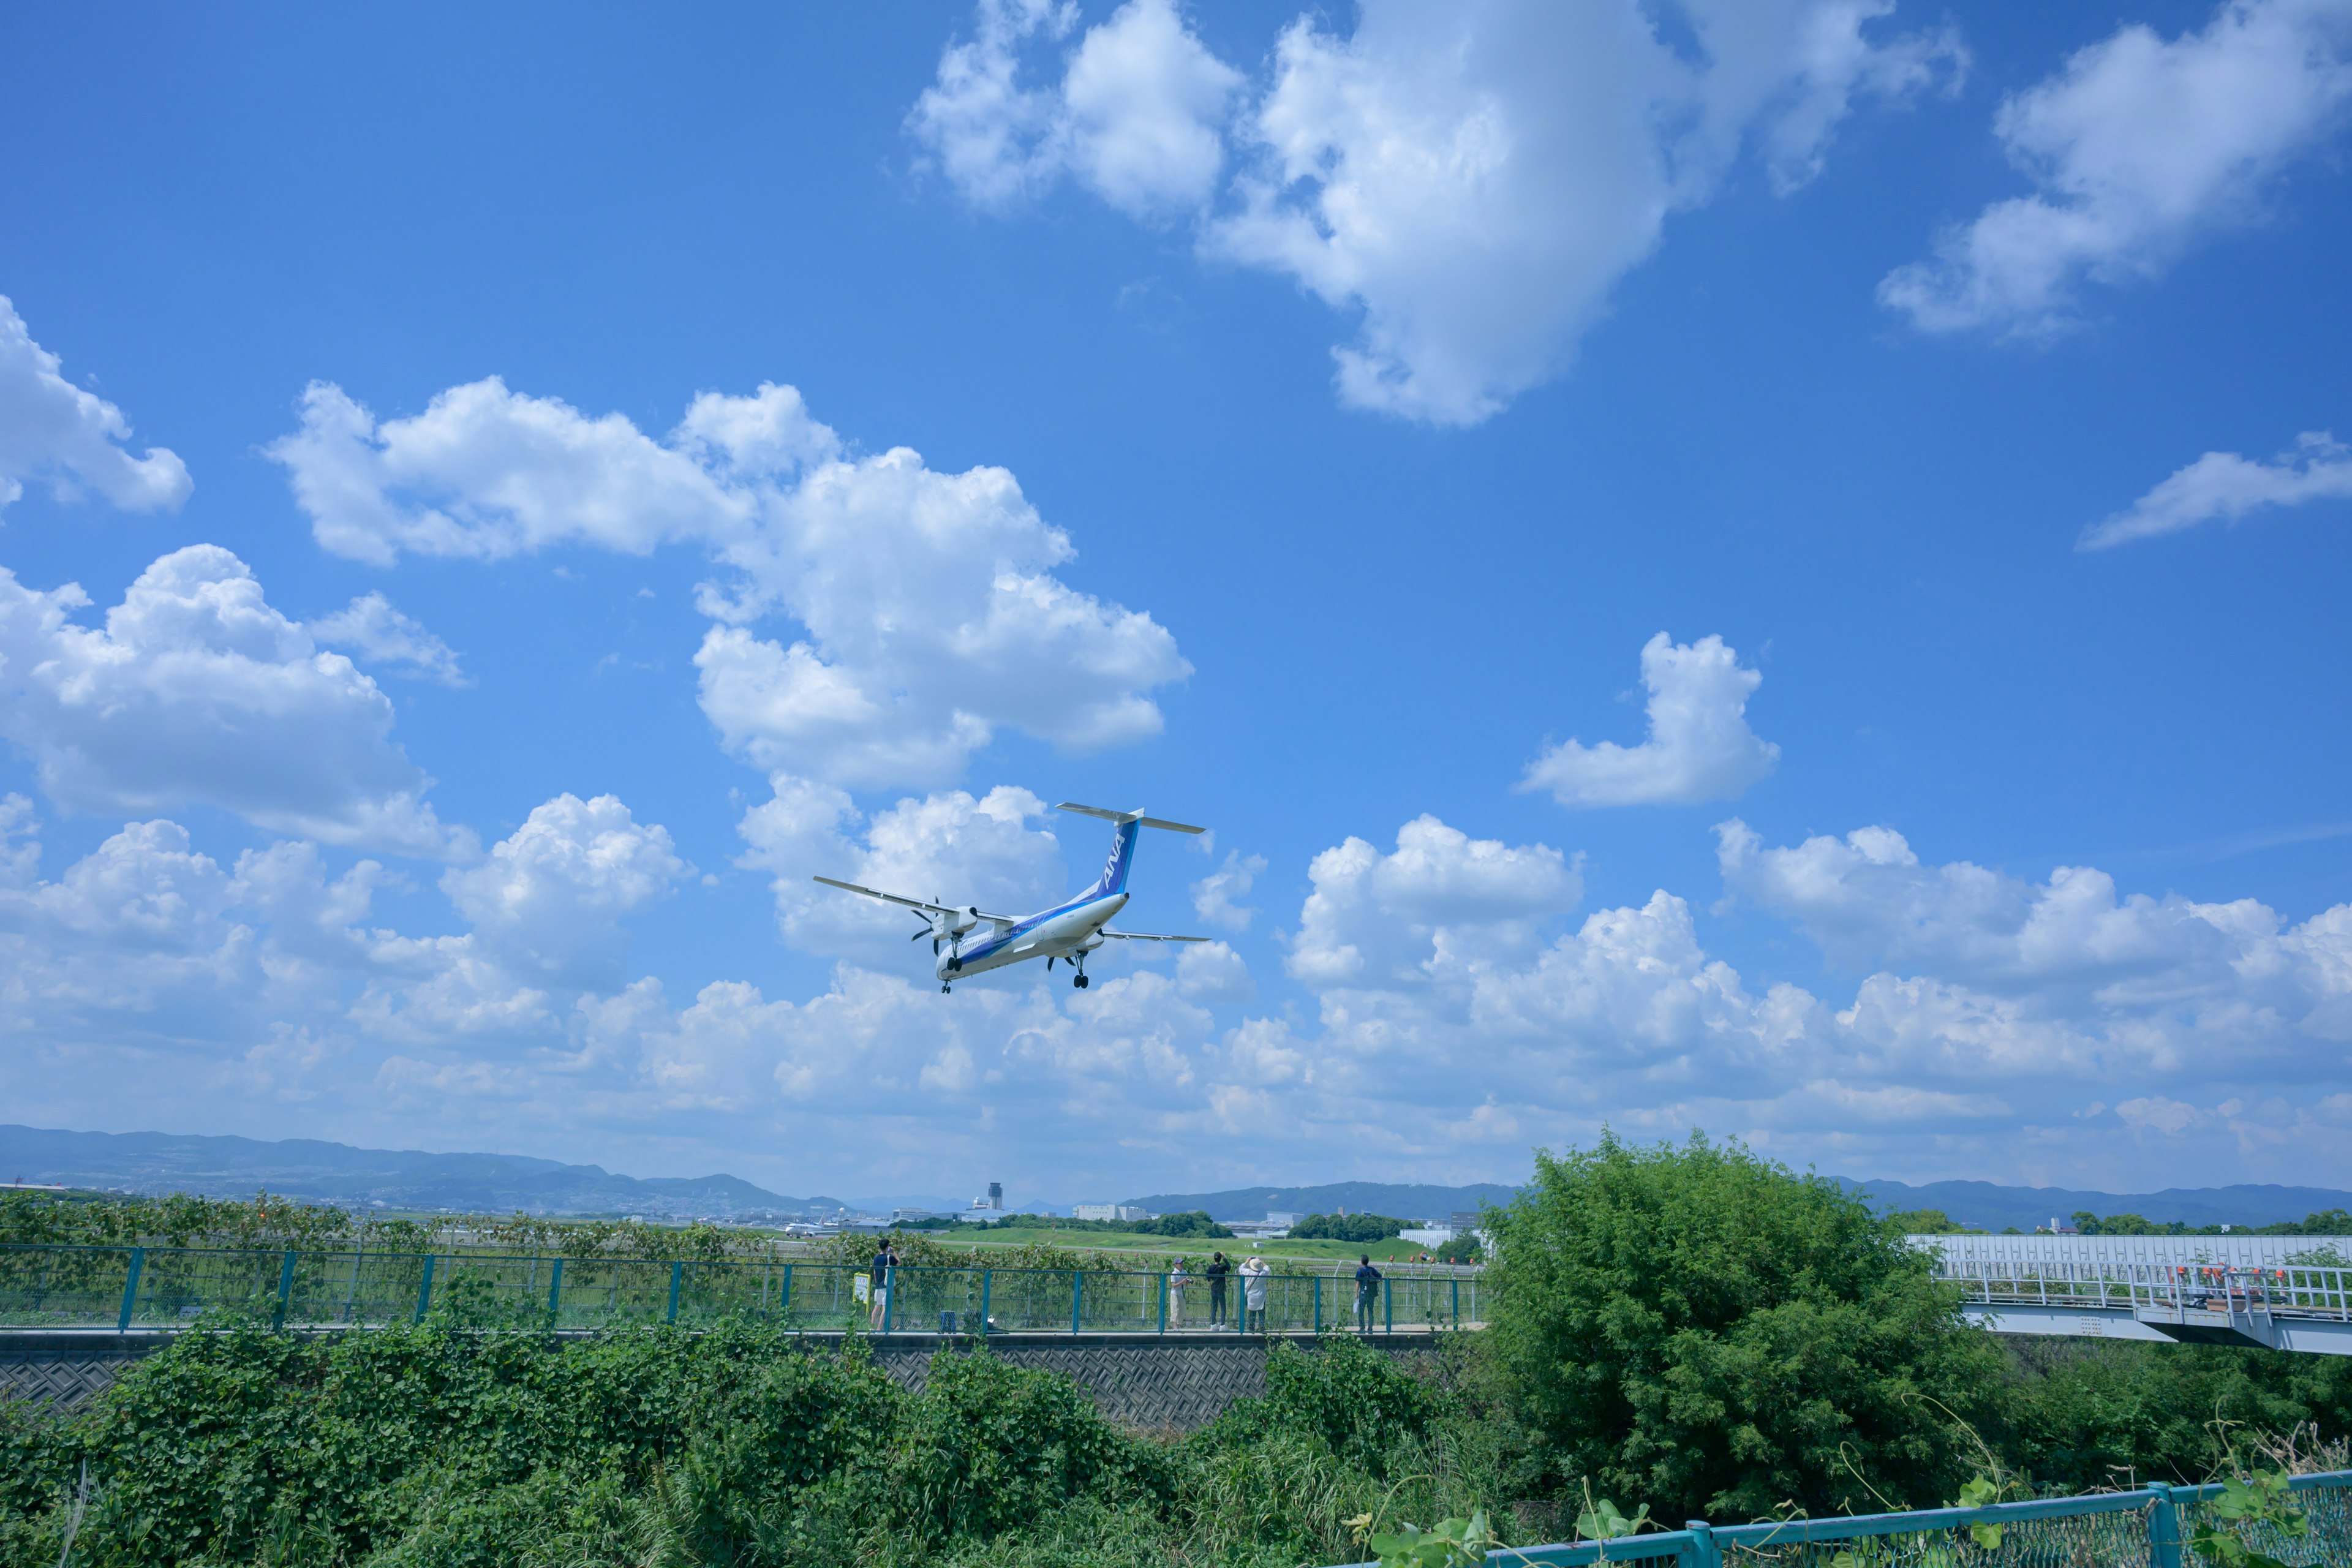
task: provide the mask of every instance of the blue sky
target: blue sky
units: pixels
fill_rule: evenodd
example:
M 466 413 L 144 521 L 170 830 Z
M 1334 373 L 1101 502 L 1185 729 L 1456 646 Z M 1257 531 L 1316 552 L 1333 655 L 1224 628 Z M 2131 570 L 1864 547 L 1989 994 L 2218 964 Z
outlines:
M 1517 1178 L 1532 1145 L 1708 1129 L 1830 1172 L 2104 1185 L 2352 1178 L 2352 799 L 2346 795 L 2352 335 L 2352 4 L 2333 0 L 2079 9 L 1833 3 L 1280 7 L 1006 5 L 701 12 L 688 25 L 625 9 L 19 16 L 0 67 L 0 1102 L 13 1121 L 529 1152 L 652 1174 L 727 1168 L 785 1191 L 1010 1189 L 1060 1199 L 1263 1181 Z M 1101 826 L 1043 809 L 1072 798 L 1212 824 L 1214 843 L 1146 842 L 1126 925 L 1217 937 L 1185 958 L 1106 952 L 1088 994 L 1022 968 L 939 994 L 901 917 L 817 895 L 814 873 L 1029 909 L 1092 874 Z

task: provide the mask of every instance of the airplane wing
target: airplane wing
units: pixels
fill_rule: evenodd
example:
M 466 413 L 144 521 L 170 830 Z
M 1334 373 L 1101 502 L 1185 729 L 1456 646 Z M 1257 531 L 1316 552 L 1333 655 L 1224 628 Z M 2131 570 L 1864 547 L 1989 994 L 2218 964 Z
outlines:
M 1202 942 L 1213 940 L 1205 937 L 1129 932 L 1102 928 L 1098 934 L 1106 938 L 1119 940 L 1133 940 L 1185 942 Z
M 981 921 L 1004 925 L 1016 923 L 1015 918 L 979 911 L 976 908 L 959 908 L 894 894 L 821 876 L 812 879 L 816 882 L 913 910 L 948 915 L 973 915 Z

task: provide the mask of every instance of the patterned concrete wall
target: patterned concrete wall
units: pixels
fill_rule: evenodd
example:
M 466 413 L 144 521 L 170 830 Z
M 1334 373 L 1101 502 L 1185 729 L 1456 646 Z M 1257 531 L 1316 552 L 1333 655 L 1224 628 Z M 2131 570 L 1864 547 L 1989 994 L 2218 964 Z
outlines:
M 1190 1431 L 1212 1420 L 1236 1398 L 1262 1394 L 1268 1340 L 1224 1335 L 1149 1338 L 1128 1334 L 998 1335 L 990 1342 L 990 1352 L 1013 1363 L 1062 1373 L 1087 1390 L 1108 1419 L 1134 1430 Z M 128 1333 L 0 1331 L 0 1397 L 22 1401 L 51 1415 L 78 1411 L 132 1361 L 169 1342 L 170 1331 Z M 933 1356 L 944 1347 L 951 1353 L 970 1353 L 972 1342 L 924 1334 L 869 1337 L 877 1366 L 910 1392 L 921 1390 Z M 1400 1358 L 1428 1358 L 1435 1347 L 1427 1334 L 1370 1335 L 1370 1342 Z M 837 1347 L 839 1335 L 811 1333 L 803 1342 L 814 1352 Z

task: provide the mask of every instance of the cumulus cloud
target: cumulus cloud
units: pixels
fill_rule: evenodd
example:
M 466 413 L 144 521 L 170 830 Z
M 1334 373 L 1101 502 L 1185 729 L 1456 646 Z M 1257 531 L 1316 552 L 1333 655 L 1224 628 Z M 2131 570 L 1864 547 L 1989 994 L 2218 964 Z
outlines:
M 1068 174 L 1136 216 L 1194 216 L 1202 256 L 1283 275 L 1360 323 L 1357 340 L 1335 349 L 1338 393 L 1346 404 L 1440 425 L 1473 425 L 1559 371 L 1618 279 L 1657 247 L 1669 214 L 1709 201 L 1750 145 L 1776 190 L 1793 190 L 1815 175 L 1837 128 L 1864 100 L 1898 101 L 1958 76 L 1965 56 L 1949 33 L 1866 37 L 1892 0 L 1694 0 L 1664 18 L 1632 0 L 1577 7 L 1510 0 L 1438 7 L 1371 0 L 1345 37 L 1303 16 L 1281 35 L 1267 81 L 1252 84 L 1214 58 L 1164 0 L 1136 0 L 1083 36 L 1055 84 L 1022 86 L 1023 49 L 1063 39 L 1076 26 L 1069 8 L 983 0 L 972 38 L 950 44 L 908 127 L 970 201 L 1002 209 Z
M 816 874 L 911 896 L 1017 916 L 1045 907 L 1066 894 L 1067 879 L 1058 842 L 1041 824 L 1048 813 L 1045 803 L 1027 791 L 1001 784 L 979 798 L 960 790 L 905 799 L 866 818 L 839 789 L 779 773 L 772 779 L 772 799 L 748 811 L 738 827 L 750 847 L 739 864 L 773 872 L 772 889 L 780 931 L 791 946 L 832 956 L 852 957 L 903 973 L 929 973 L 929 949 L 916 964 L 909 939 L 922 933 L 905 910 L 813 883 Z
M 64 380 L 58 357 L 37 343 L 8 299 L 0 295 L 0 510 L 20 497 L 26 480 L 45 480 L 63 498 L 87 488 L 121 510 L 142 511 L 176 509 L 192 491 L 192 480 L 183 461 L 169 449 L 152 447 L 135 458 L 126 447 L 131 427 L 118 406 Z
M 31 757 L 45 794 L 65 809 L 91 814 L 151 811 L 192 802 L 218 806 L 271 831 L 432 856 L 470 854 L 470 836 L 441 826 L 424 796 L 430 783 L 390 739 L 394 710 L 378 687 L 341 655 L 319 650 L 308 630 L 268 604 L 260 585 L 236 556 L 215 545 L 194 545 L 161 557 L 142 573 L 97 630 L 76 625 L 71 617 L 91 602 L 78 584 L 36 591 L 0 568 L 0 733 Z
M 2216 519 L 2233 525 L 2250 512 L 2270 506 L 2294 506 L 2318 500 L 2352 500 L 2352 451 L 2326 431 L 2300 435 L 2295 448 L 2267 463 L 2251 460 L 2236 453 L 2208 452 L 2140 497 L 2131 507 L 2085 529 L 2077 549 L 2093 552 L 2133 541 L 2184 531 Z
M 1931 333 L 1989 327 L 2023 335 L 2047 334 L 2073 323 L 2084 283 L 2113 286 L 2152 278 L 2208 233 L 2259 217 L 2261 192 L 2284 168 L 2324 144 L 2352 102 L 2352 8 L 2340 0 L 2227 0 L 2203 29 L 2168 40 L 2137 22 L 2074 54 L 2057 73 L 2001 103 L 1993 128 L 2011 161 L 2039 187 L 2032 195 L 2004 199 L 1937 239 L 1933 258 L 1896 268 L 1879 286 L 1880 301 Z
M 1020 0 L 982 0 L 971 38 L 951 44 L 943 55 L 937 82 L 918 100 L 908 126 L 966 199 L 982 207 L 1002 207 L 1049 186 L 1066 173 L 1122 212 L 1144 219 L 1199 209 L 1213 195 L 1226 155 L 1222 131 L 1241 74 L 1213 57 L 1186 27 L 1172 0 L 1132 0 L 1083 37 L 1056 89 L 1027 89 L 1019 85 L 1021 45 L 1034 39 L 1060 40 L 1074 26 L 1075 8 Z
M 305 628 L 318 644 L 349 648 L 369 662 L 391 666 L 447 686 L 461 687 L 470 684 L 460 670 L 457 655 L 447 645 L 413 618 L 394 607 L 379 591 L 357 597 L 343 610 L 308 623 Z
M 1195 914 L 1203 921 L 1237 933 L 1246 931 L 1255 910 L 1238 902 L 1249 896 L 1255 879 L 1265 871 L 1267 862 L 1261 856 L 1242 857 L 1238 851 L 1229 851 L 1218 871 L 1190 885 Z
M 493 559 L 567 544 L 642 553 L 671 541 L 698 544 L 724 573 L 699 597 L 713 624 L 696 656 L 702 705 L 729 749 L 757 766 L 853 787 L 930 786 L 952 781 L 1001 729 L 1015 730 L 1074 751 L 1118 745 L 1158 733 L 1162 716 L 1149 692 L 1191 673 L 1169 633 L 1149 616 L 1075 591 L 1055 574 L 1076 555 L 1068 535 L 1045 522 L 1003 468 L 938 474 L 908 448 L 853 458 L 834 432 L 810 418 L 797 391 L 768 384 L 749 398 L 702 394 L 667 438 L 653 439 L 618 414 L 592 417 L 559 401 L 518 395 L 495 379 L 444 391 L 417 416 L 380 421 L 335 386 L 313 385 L 304 399 L 301 428 L 273 446 L 324 548 L 377 564 L 408 553 Z M 789 638 L 761 636 L 760 622 L 778 616 L 798 627 Z
M 1902 835 L 1882 826 L 1773 849 L 1736 818 L 1718 826 L 1719 858 L 1727 885 L 1738 895 L 1792 921 L 1842 965 L 1929 974 L 1938 983 L 2020 1004 L 2019 1018 L 2042 1017 L 2103 1038 L 2108 1050 L 2142 1062 L 2176 1063 L 2199 1047 L 2226 1041 L 2243 1065 L 2292 1060 L 2300 1040 L 2335 1037 L 2344 1029 L 2352 986 L 2349 905 L 2294 926 L 2254 900 L 2204 903 L 2175 895 L 2120 894 L 2112 876 L 2095 868 L 2059 867 L 2038 884 L 1963 861 L 1923 866 Z
M 722 976 L 673 1004 L 656 977 L 625 978 L 616 938 L 687 873 L 666 835 L 614 800 L 557 796 L 477 867 L 446 877 L 456 935 L 388 931 L 371 911 L 384 870 L 289 842 L 216 862 L 171 821 L 135 822 L 45 881 L 29 805 L 0 799 L 0 1090 L 15 1103 L 103 1080 L 110 1105 L 288 1100 L 343 1136 L 370 1118 L 425 1113 L 473 1138 L 555 1129 L 610 1144 L 699 1139 L 728 1164 L 786 1142 L 802 1160 L 908 1185 L 1014 1149 L 1031 1181 L 1128 1184 L 1144 1168 L 1209 1184 L 1282 1158 L 1412 1160 L 1431 1170 L 1500 1173 L 1495 1145 L 1589 1138 L 1605 1122 L 1633 1137 L 1679 1136 L 1693 1124 L 1743 1133 L 1767 1151 L 1849 1172 L 1921 1176 L 2000 1162 L 2034 1180 L 2150 1179 L 2186 1158 L 2257 1175 L 2313 1177 L 2352 1126 L 2352 904 L 2294 923 L 2252 902 L 2212 905 L 2128 893 L 2090 869 L 2027 883 L 1965 865 L 1929 866 L 1885 827 L 1773 847 L 1735 822 L 1722 830 L 1726 878 L 1738 898 L 1812 934 L 1864 976 L 1840 1000 L 1744 974 L 1709 948 L 1690 901 L 1664 890 L 1556 926 L 1575 899 L 1575 868 L 1546 846 L 1475 840 L 1431 817 L 1405 824 L 1391 852 L 1352 839 L 1317 858 L 1291 956 L 1308 1004 L 1251 1016 L 1248 966 L 1223 942 L 1073 992 L 1021 971 L 941 997 L 888 929 L 873 964 L 842 961 L 812 995 Z M 892 822 L 814 816 L 845 846 L 902 858 L 992 841 L 1021 866 L 1034 799 L 907 801 Z
M 1385 854 L 1358 837 L 1318 855 L 1308 868 L 1312 890 L 1304 905 L 1286 965 L 1293 975 L 1314 984 L 1414 983 L 1433 966 L 1472 953 L 1510 952 L 1528 947 L 1540 921 L 1572 908 L 1581 899 L 1581 877 L 1560 852 L 1540 844 L 1513 847 L 1496 840 L 1476 840 L 1426 814 L 1399 829 L 1394 851 Z
M 600 972 L 614 982 L 627 939 L 617 920 L 651 905 L 692 870 L 677 854 L 666 828 L 637 824 L 625 804 L 609 794 L 584 802 L 567 792 L 536 807 L 523 825 L 477 866 L 445 872 L 441 886 L 485 944 L 498 949 L 508 966 L 565 977 L 575 985 L 593 984 Z
M 1738 665 L 1737 653 L 1714 635 L 1689 645 L 1676 645 L 1662 631 L 1643 646 L 1641 661 L 1650 732 L 1643 742 L 1630 749 L 1607 741 L 1588 747 L 1572 738 L 1549 749 L 1528 766 L 1517 788 L 1548 790 L 1565 807 L 1690 803 L 1735 797 L 1769 773 L 1779 759 L 1780 747 L 1755 735 L 1745 717 L 1746 703 L 1761 683 L 1760 673 Z

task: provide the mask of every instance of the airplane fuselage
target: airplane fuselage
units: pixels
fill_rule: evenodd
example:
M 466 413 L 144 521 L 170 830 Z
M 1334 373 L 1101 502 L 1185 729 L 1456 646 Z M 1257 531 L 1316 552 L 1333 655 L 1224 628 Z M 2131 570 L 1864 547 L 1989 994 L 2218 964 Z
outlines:
M 1100 931 L 1129 900 L 1125 891 L 1098 894 L 1091 891 L 1086 896 L 1003 927 L 986 923 L 967 933 L 959 949 L 942 947 L 935 965 L 935 974 L 943 982 L 1036 958 L 1074 957 L 1101 945 Z

